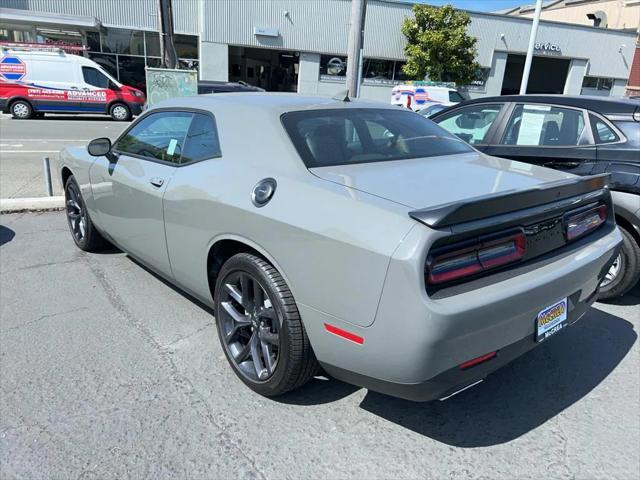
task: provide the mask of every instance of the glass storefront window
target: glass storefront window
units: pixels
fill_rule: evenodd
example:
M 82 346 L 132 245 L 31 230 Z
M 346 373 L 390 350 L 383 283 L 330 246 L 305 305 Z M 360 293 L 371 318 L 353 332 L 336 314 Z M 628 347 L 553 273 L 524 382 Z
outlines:
M 394 67 L 394 81 L 400 82 L 409 80 L 409 77 L 403 72 L 402 67 L 407 63 L 405 62 L 396 61 Z
M 363 65 L 363 77 L 365 80 L 376 81 L 393 80 L 394 68 L 394 61 L 374 59 L 365 59 Z
M 101 51 L 100 38 L 100 33 L 98 32 L 87 32 L 86 35 L 87 41 L 87 45 L 90 51 L 99 52 Z
M 15 42 L 30 43 L 35 42 L 35 38 L 33 37 L 32 32 L 28 30 L 24 30 L 9 28 L 2 28 L 0 31 L 0 40 L 11 42 Z
M 160 57 L 160 45 L 159 34 L 156 32 L 144 32 L 146 48 L 146 56 Z
M 198 59 L 198 36 L 183 35 L 177 34 L 174 37 L 174 43 L 177 55 L 180 58 Z
M 345 57 L 329 55 L 321 55 L 320 64 L 320 76 L 339 77 L 345 77 L 347 68 L 347 58 Z
M 161 66 L 161 58 L 159 57 L 147 57 L 146 62 L 147 67 L 158 68 Z
M 178 68 L 182 69 L 193 70 L 198 70 L 199 63 L 197 60 L 183 59 L 179 59 L 179 64 Z
M 106 71 L 115 78 L 118 79 L 117 56 L 113 55 L 89 52 L 89 58 L 95 62 L 99 65 Z
M 145 70 L 145 58 L 122 55 L 119 55 L 118 59 L 119 81 L 124 84 L 143 90 L 145 90 L 146 75 Z
M 138 55 L 144 56 L 144 35 L 142 31 L 134 31 L 125 29 L 107 28 L 102 37 L 102 52 L 107 53 Z

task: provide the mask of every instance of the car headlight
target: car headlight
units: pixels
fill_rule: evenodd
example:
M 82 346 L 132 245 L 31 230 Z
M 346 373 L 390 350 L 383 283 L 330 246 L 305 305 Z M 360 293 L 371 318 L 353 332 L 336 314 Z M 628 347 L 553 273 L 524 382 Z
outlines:
M 139 91 L 135 90 L 131 90 L 131 93 L 136 97 L 143 97 L 143 94 Z

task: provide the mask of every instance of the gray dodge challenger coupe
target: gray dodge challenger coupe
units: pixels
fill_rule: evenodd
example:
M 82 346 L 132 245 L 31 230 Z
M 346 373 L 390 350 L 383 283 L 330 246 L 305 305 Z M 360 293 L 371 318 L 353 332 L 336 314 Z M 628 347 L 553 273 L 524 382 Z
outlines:
M 323 368 L 330 376 L 384 393 L 413 400 L 443 399 L 478 383 L 490 373 L 544 341 L 579 320 L 597 296 L 600 283 L 619 250 L 622 238 L 614 220 L 606 175 L 585 177 L 482 154 L 421 115 L 383 104 L 287 94 L 233 93 L 173 99 L 146 111 L 113 142 L 101 137 L 85 147 L 69 147 L 61 153 L 59 171 L 65 189 L 67 218 L 73 239 L 82 250 L 93 251 L 111 243 L 214 310 L 219 340 L 233 370 L 244 383 L 261 395 L 274 396 L 301 386 Z

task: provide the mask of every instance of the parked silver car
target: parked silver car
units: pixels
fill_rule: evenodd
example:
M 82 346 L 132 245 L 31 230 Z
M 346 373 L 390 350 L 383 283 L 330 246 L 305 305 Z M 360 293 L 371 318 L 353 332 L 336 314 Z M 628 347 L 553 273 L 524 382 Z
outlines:
M 65 189 L 68 221 L 74 242 L 83 250 L 94 251 L 109 241 L 182 289 L 215 309 L 219 338 L 230 365 L 241 380 L 262 395 L 278 395 L 303 385 L 322 368 L 335 378 L 414 401 L 443 398 L 475 384 L 490 373 L 579 319 L 596 297 L 601 280 L 617 254 L 622 239 L 613 219 L 606 175 L 585 177 L 484 155 L 420 115 L 382 104 L 285 94 L 237 93 L 181 98 L 165 102 L 145 112 L 113 144 L 107 139 L 93 140 L 87 148 L 71 147 L 62 152 L 59 170 Z

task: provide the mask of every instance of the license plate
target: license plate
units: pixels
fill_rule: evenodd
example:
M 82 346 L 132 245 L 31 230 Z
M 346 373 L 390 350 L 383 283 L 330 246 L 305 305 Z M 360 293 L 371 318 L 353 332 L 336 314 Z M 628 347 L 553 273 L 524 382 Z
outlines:
M 567 297 L 549 306 L 537 314 L 536 325 L 536 341 L 539 342 L 544 340 L 561 330 L 566 325 L 568 308 Z

